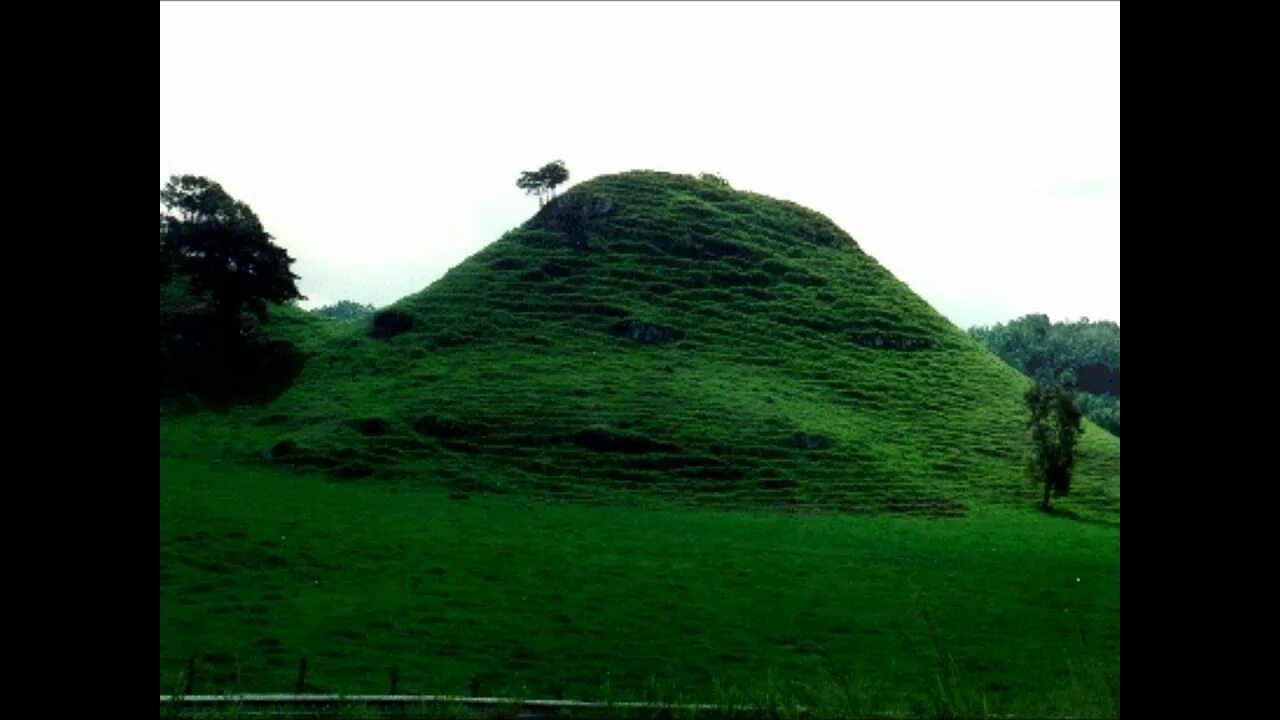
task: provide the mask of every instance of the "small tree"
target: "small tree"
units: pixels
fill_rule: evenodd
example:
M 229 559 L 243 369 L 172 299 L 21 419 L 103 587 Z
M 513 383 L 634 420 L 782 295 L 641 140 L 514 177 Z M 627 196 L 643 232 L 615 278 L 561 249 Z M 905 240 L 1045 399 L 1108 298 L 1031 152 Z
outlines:
M 1026 391 L 1024 398 L 1029 414 L 1028 422 L 1032 443 L 1029 469 L 1033 482 L 1044 487 L 1042 508 L 1047 511 L 1052 509 L 1051 496 L 1060 497 L 1069 494 L 1075 458 L 1075 449 L 1082 432 L 1082 414 L 1076 402 L 1069 378 L 1064 382 L 1051 381 L 1042 379 Z
M 557 160 L 544 166 L 540 171 L 553 198 L 556 196 L 556 188 L 568 180 L 570 176 L 569 172 L 562 161 Z
M 516 184 L 518 188 L 525 190 L 527 194 L 537 195 L 540 207 L 544 205 L 548 196 L 554 199 L 555 195 L 555 188 L 569 179 L 569 173 L 562 161 L 557 160 L 545 165 L 537 171 L 523 171 Z

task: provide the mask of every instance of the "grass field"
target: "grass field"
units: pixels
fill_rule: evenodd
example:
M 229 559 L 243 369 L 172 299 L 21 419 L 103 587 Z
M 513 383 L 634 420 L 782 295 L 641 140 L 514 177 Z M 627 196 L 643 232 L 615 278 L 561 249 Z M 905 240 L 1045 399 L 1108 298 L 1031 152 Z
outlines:
M 1000 510 L 954 520 L 595 507 L 492 497 L 452 500 L 444 490 L 371 486 L 216 463 L 161 459 L 161 691 L 173 692 L 192 653 L 200 659 L 198 690 L 291 691 L 300 657 L 307 657 L 312 689 L 348 693 L 385 691 L 391 666 L 399 667 L 402 692 L 469 693 L 475 677 L 485 695 L 656 698 L 715 701 L 739 692 L 759 698 L 770 692 L 810 705 L 840 704 L 847 680 L 853 697 L 875 708 L 923 712 L 938 705 L 954 682 L 955 703 L 1028 713 L 1112 702 L 1093 672 L 1118 683 L 1119 531 L 1114 526 Z

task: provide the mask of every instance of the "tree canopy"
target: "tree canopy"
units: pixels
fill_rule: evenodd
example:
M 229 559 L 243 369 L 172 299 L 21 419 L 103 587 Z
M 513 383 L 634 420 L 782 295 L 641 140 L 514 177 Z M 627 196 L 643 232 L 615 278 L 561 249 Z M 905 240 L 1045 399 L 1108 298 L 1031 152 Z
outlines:
M 260 326 L 268 322 L 268 304 L 302 299 L 289 266 L 295 261 L 274 242 L 252 210 L 210 179 L 190 175 L 172 176 L 161 191 L 160 248 L 159 388 L 161 398 L 186 403 L 194 399 L 217 406 L 244 401 L 261 401 L 285 390 L 301 370 L 304 358 L 292 342 L 264 332 Z
M 165 283 L 177 272 L 186 277 L 193 292 L 207 293 L 221 330 L 230 335 L 239 335 L 241 311 L 248 310 L 261 322 L 266 322 L 267 304 L 304 299 L 294 282 L 299 278 L 290 269 L 294 261 L 284 249 L 274 244 L 255 213 L 244 203 L 233 198 L 217 183 L 206 178 L 190 175 L 172 176 L 161 192 L 160 244 L 161 248 L 161 284 Z
M 569 173 L 562 160 L 556 160 L 535 171 L 526 171 L 522 172 L 516 183 L 518 188 L 525 190 L 527 194 L 537 195 L 541 207 L 545 203 L 548 197 L 555 198 L 555 188 L 569 179 Z
M 1075 450 L 1079 437 L 1083 433 L 1082 414 L 1075 401 L 1074 394 L 1068 384 L 1042 380 L 1027 390 L 1024 399 L 1029 415 L 1028 424 L 1031 436 L 1032 446 L 1029 468 L 1033 482 L 1042 485 L 1044 490 L 1042 506 L 1046 511 L 1052 508 L 1050 496 L 1059 497 L 1069 494 L 1075 459 Z
M 1120 435 L 1120 326 L 1111 321 L 1094 321 L 1084 318 L 1074 322 L 1052 323 L 1045 314 L 1030 314 L 1001 325 L 970 327 L 969 334 L 994 352 L 1009 364 L 1030 377 L 1051 382 L 1063 381 L 1069 375 L 1078 394 L 1079 405 L 1088 418 L 1116 435 Z
M 311 310 L 314 315 L 340 320 L 347 320 L 358 319 L 370 316 L 377 310 L 372 304 L 363 304 L 349 300 L 342 300 L 334 304 Z

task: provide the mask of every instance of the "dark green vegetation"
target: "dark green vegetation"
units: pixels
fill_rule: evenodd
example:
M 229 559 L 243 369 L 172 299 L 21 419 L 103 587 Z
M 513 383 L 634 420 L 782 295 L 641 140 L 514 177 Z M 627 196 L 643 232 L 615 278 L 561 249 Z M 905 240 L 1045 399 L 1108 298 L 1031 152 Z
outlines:
M 310 310 L 316 316 L 339 320 L 360 320 L 372 316 L 376 309 L 372 304 L 363 304 L 348 300 L 343 300 L 331 305 Z
M 826 218 L 802 207 L 689 177 L 644 172 L 598 178 L 575 187 L 424 291 L 356 323 L 333 323 L 285 306 L 273 312 L 267 330 L 306 358 L 293 385 L 268 404 L 164 416 L 161 432 L 161 689 L 173 691 L 190 653 L 201 658 L 199 690 L 288 691 L 300 656 L 308 657 L 314 690 L 380 693 L 397 665 L 403 692 L 467 693 L 475 681 L 485 694 L 716 701 L 728 696 L 781 697 L 837 715 L 851 708 L 929 713 L 1114 716 L 1118 670 L 1119 440 L 1088 424 L 1081 440 L 1072 491 L 1053 515 L 1034 512 L 1038 491 L 1027 482 L 1024 392 L 1031 383 L 928 307 Z
M 1032 450 L 1029 463 L 1032 480 L 1044 488 L 1044 493 L 1041 508 L 1047 511 L 1052 509 L 1051 497 L 1061 497 L 1069 495 L 1075 460 L 1075 449 L 1083 431 L 1082 414 L 1075 401 L 1075 393 L 1068 387 L 1046 381 L 1040 381 L 1026 391 L 1024 398 L 1028 411 Z
M 1029 376 L 1057 380 L 1069 375 L 1076 386 L 1078 404 L 1089 419 L 1116 435 L 1120 436 L 1120 326 L 1114 322 L 1082 320 L 1075 322 L 1051 323 L 1046 315 L 1028 315 L 1005 324 L 971 328 L 968 333 L 1015 368 Z
M 728 189 L 732 187 L 725 178 L 716 173 L 707 173 L 705 172 L 698 175 L 698 180 Z
M 159 283 L 159 391 L 162 399 L 192 397 L 216 405 L 240 401 L 265 400 L 289 385 L 301 368 L 302 357 L 289 342 L 268 337 L 262 330 L 269 318 L 269 307 L 302 299 L 290 268 L 294 261 L 284 249 L 274 244 L 255 213 L 246 204 L 231 197 L 219 184 L 202 177 L 182 175 L 172 177 L 160 192 Z
M 290 268 L 294 261 L 284 249 L 274 244 L 255 213 L 244 203 L 234 199 L 218 184 L 202 177 L 185 175 L 172 177 L 160 194 L 160 278 L 162 287 L 175 274 L 187 279 L 192 291 L 207 295 L 213 319 L 220 323 L 215 328 L 233 338 L 241 322 L 241 312 L 246 310 L 265 323 L 267 303 L 282 303 L 304 298 L 298 291 Z
M 555 198 L 555 189 L 569 179 L 569 172 L 562 161 L 557 160 L 545 165 L 537 171 L 524 171 L 517 181 L 516 186 L 530 194 L 538 197 L 540 207 L 545 205 L 547 198 Z

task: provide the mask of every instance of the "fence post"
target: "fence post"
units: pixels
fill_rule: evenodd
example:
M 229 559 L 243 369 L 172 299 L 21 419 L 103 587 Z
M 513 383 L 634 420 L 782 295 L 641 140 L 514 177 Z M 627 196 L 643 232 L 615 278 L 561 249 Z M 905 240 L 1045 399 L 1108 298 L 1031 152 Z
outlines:
M 295 694 L 302 694 L 304 689 L 307 666 L 307 661 L 304 656 L 300 661 L 297 679 L 295 687 Z
M 187 668 L 187 674 L 185 684 L 184 695 L 187 696 L 194 694 L 194 690 L 196 674 L 196 661 L 194 655 L 190 655 L 188 659 Z
M 389 695 L 397 695 L 399 675 L 398 667 L 393 667 L 391 671 L 390 688 Z

